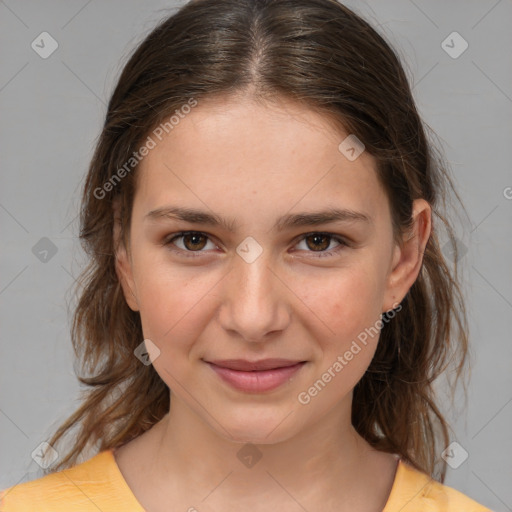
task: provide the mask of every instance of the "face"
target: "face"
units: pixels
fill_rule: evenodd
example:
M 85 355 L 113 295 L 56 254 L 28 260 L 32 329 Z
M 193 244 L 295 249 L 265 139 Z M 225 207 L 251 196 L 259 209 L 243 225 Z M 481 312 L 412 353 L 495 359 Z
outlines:
M 159 351 L 151 350 L 155 369 L 171 391 L 176 402 L 196 413 L 214 431 L 233 440 L 257 443 L 272 443 L 287 439 L 337 411 L 350 418 L 352 390 L 369 366 L 377 345 L 381 314 L 399 304 L 419 272 L 423 250 L 430 231 L 430 212 L 426 203 L 419 200 L 414 204 L 414 232 L 401 247 L 394 243 L 389 202 L 377 178 L 374 159 L 365 151 L 352 162 L 337 148 L 349 133 L 340 133 L 321 115 L 284 99 L 279 105 L 260 105 L 247 99 L 200 102 L 145 156 L 138 169 L 138 184 L 133 207 L 128 251 L 121 247 L 117 254 L 117 269 L 129 307 L 140 312 L 144 335 Z M 268 364 L 282 369 L 249 372 L 220 361 L 237 359 L 255 363 L 276 358 L 288 360 Z

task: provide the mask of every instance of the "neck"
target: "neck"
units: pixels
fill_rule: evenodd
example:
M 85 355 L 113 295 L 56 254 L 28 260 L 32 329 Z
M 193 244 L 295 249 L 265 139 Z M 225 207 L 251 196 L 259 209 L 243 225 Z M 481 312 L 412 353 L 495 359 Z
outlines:
M 356 432 L 350 421 L 350 400 L 340 404 L 319 421 L 308 428 L 300 430 L 295 436 L 270 444 L 265 444 L 265 438 L 269 433 L 262 434 L 260 439 L 234 441 L 218 422 L 215 429 L 209 425 L 177 397 L 173 397 L 170 411 L 157 426 L 152 472 L 164 487 L 174 484 L 182 490 L 188 489 L 202 498 L 215 490 L 223 482 L 215 493 L 232 499 L 252 501 L 270 493 L 282 501 L 284 489 L 291 495 L 307 501 L 308 494 L 321 495 L 325 493 L 349 496 L 363 482 L 367 483 L 367 468 L 372 449 Z M 278 424 L 268 428 L 274 435 L 279 428 Z

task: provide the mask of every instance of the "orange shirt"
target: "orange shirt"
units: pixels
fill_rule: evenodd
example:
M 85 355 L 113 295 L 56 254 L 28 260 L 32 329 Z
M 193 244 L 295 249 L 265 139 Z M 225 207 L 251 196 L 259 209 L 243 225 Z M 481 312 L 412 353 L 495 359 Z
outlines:
M 126 482 L 115 460 L 112 448 L 101 452 L 88 460 L 71 468 L 52 473 L 35 480 L 14 485 L 0 492 L 0 512 L 99 512 L 145 512 Z M 400 460 L 398 466 L 391 492 L 383 512 L 492 512 L 488 509 L 458 491 L 439 483 Z

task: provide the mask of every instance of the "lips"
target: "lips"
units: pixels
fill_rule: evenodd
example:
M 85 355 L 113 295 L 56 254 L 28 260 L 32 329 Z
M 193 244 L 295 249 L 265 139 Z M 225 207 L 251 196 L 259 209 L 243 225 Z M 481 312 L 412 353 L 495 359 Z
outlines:
M 268 392 L 280 387 L 292 379 L 292 377 L 304 367 L 307 363 L 306 361 L 295 361 L 283 359 L 269 359 L 258 361 L 234 360 L 229 360 L 205 361 L 221 380 L 237 390 L 247 393 L 259 393 Z
M 305 361 L 282 359 L 275 358 L 273 359 L 268 359 L 257 361 L 250 361 L 239 359 L 218 360 L 207 361 L 217 366 L 233 370 L 244 371 L 257 371 L 283 368 L 292 366 Z

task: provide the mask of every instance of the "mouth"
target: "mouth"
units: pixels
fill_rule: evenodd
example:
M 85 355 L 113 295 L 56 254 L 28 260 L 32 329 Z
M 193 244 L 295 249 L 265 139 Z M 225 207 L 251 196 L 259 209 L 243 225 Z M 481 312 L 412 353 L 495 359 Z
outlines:
M 205 361 L 221 379 L 232 387 L 238 390 L 250 393 L 259 393 L 276 389 L 292 378 L 308 361 L 289 360 L 283 359 L 269 359 L 258 361 L 251 361 L 236 359 L 227 360 Z
M 284 368 L 296 365 L 305 361 L 296 360 L 280 359 L 275 358 L 273 359 L 266 359 L 258 361 L 251 361 L 240 359 L 234 359 L 220 360 L 206 361 L 217 366 L 233 370 L 244 371 L 257 371 Z

